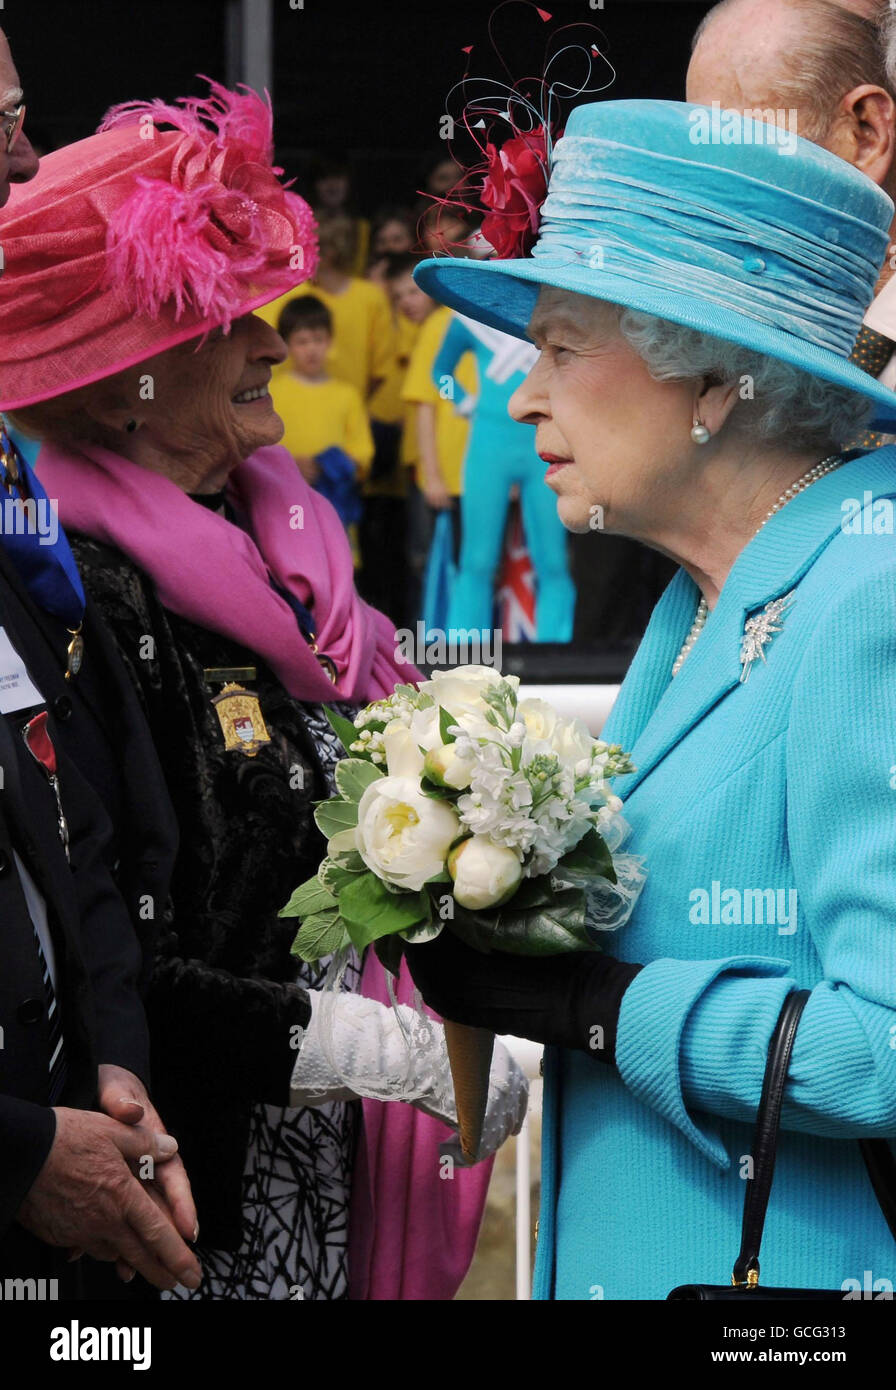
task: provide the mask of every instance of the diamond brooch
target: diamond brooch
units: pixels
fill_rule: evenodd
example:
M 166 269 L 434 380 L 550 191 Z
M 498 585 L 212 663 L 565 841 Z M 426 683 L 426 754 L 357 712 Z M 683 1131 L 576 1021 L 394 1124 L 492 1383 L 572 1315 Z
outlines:
M 766 659 L 764 648 L 782 628 L 779 621 L 794 600 L 796 591 L 792 589 L 790 593 L 767 604 L 762 612 L 746 621 L 741 647 L 740 657 L 742 668 L 740 678 L 741 684 L 748 679 L 753 663 L 760 657 L 764 663 Z

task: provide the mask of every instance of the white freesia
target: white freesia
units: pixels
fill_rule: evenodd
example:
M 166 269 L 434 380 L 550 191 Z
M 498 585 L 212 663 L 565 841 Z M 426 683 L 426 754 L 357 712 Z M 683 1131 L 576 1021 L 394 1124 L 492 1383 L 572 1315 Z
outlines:
M 448 865 L 454 881 L 453 897 L 461 906 L 473 911 L 482 910 L 497 906 L 508 900 L 516 890 L 522 880 L 522 866 L 516 853 L 483 837 L 475 836 L 461 843 L 449 856 Z
M 450 845 L 460 832 L 458 817 L 450 804 L 427 796 L 421 791 L 417 778 L 387 776 L 371 783 L 361 795 L 356 833 L 357 849 L 368 868 L 382 880 L 404 890 L 416 891 L 444 870 Z

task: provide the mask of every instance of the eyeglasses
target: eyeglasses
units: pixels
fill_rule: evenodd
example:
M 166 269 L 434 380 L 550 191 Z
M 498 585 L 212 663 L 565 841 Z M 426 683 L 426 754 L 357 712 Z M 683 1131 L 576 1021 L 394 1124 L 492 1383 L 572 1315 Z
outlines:
M 7 153 L 11 152 L 21 132 L 26 110 L 25 103 L 21 103 L 11 110 L 0 110 L 0 130 L 5 137 Z

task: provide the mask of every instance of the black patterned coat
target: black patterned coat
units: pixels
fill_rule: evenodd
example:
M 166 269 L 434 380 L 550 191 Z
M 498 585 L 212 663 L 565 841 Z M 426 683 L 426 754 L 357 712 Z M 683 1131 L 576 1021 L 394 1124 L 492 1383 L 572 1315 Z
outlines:
M 76 533 L 69 536 L 87 590 L 113 634 L 148 719 L 181 831 L 167 918 L 159 924 L 157 953 L 147 1003 L 151 1037 L 154 1099 L 171 1132 L 177 1136 L 196 1199 L 203 1245 L 234 1249 L 240 1235 L 240 1197 L 252 1102 L 287 1105 L 289 1077 L 295 1060 L 290 1031 L 310 1020 L 307 993 L 296 982 L 296 961 L 289 955 L 296 921 L 276 916 L 297 884 L 314 873 L 326 847 L 312 819 L 313 802 L 329 794 L 318 749 L 307 725 L 307 707 L 287 694 L 271 671 L 253 651 L 177 616 L 162 606 L 152 581 L 121 552 Z M 222 687 L 206 683 L 206 668 L 256 667 L 256 680 L 243 683 L 257 696 L 271 740 L 255 757 L 227 749 L 212 698 Z

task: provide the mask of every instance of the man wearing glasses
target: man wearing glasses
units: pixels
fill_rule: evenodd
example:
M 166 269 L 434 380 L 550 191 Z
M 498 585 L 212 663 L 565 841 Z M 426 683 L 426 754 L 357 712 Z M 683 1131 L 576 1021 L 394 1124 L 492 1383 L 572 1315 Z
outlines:
M 0 32 L 0 206 L 5 205 L 9 197 L 10 183 L 27 181 L 35 176 L 38 168 L 38 160 L 23 130 L 25 110 L 22 91 L 6 37 Z
M 109 873 L 120 846 L 95 789 L 114 776 L 123 751 L 110 738 L 127 743 L 131 782 L 164 783 L 127 679 L 91 615 L 64 535 L 48 547 L 26 527 L 5 528 L 12 506 L 2 507 L 0 531 L 0 1287 L 14 1281 L 19 1297 L 86 1297 L 82 1253 L 114 1265 L 126 1282 L 138 1271 L 158 1288 L 199 1285 L 199 1264 L 185 1242 L 196 1237 L 196 1215 L 184 1169 L 146 1091 L 148 1036 L 137 986 L 142 954 L 126 906 L 136 888 Z M 0 31 L 0 208 L 10 197 L 10 184 L 34 178 L 39 162 L 22 127 L 26 108 L 8 44 Z M 138 832 L 150 841 L 150 857 L 134 864 L 134 877 L 164 904 L 176 842 L 170 805 L 150 790 L 150 811 Z M 39 485 L 0 433 L 0 501 L 21 504 Z M 109 735 L 91 714 L 91 692 L 100 682 L 115 691 L 123 716 L 120 734 Z M 66 601 L 81 604 L 73 620 L 65 618 Z

